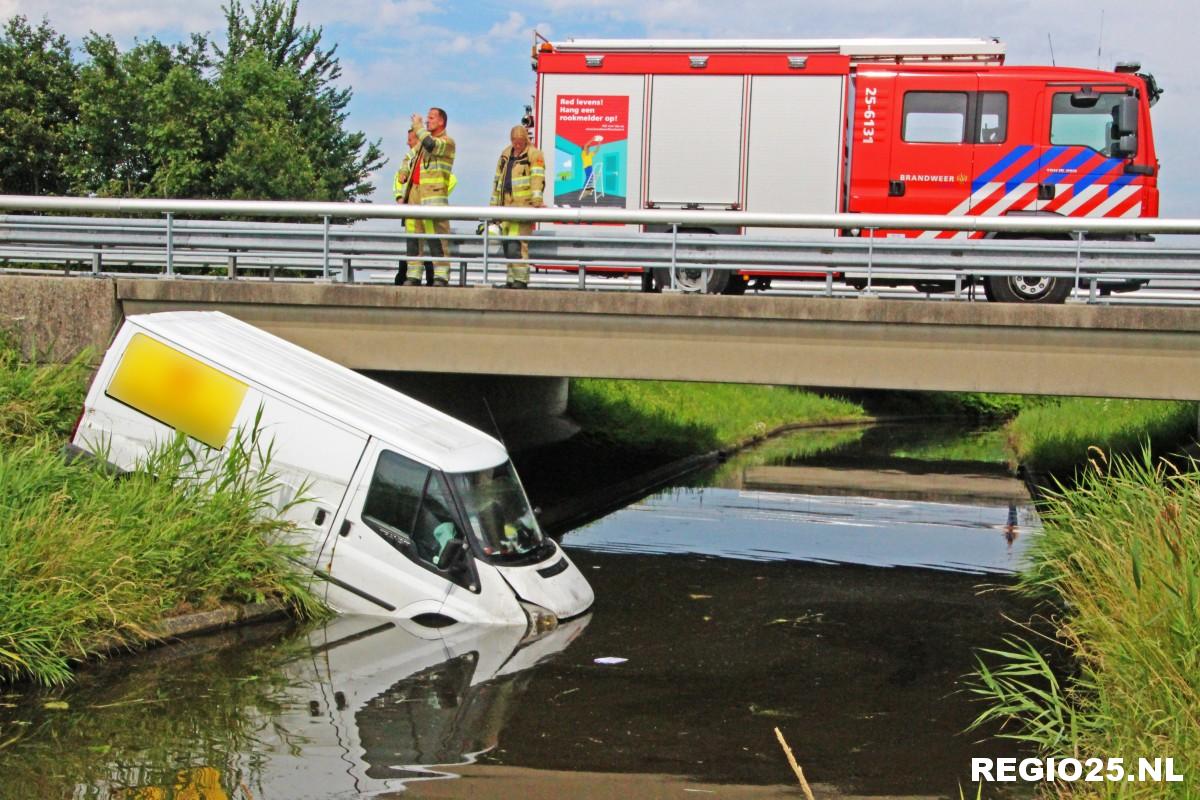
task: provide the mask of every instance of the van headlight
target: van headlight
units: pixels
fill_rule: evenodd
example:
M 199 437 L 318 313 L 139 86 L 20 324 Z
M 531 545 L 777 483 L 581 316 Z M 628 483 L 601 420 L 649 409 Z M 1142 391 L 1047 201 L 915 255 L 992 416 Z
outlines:
M 558 628 L 558 618 L 554 613 L 544 607 L 522 601 L 520 605 L 524 610 L 528 620 L 527 632 L 523 642 L 531 641 Z

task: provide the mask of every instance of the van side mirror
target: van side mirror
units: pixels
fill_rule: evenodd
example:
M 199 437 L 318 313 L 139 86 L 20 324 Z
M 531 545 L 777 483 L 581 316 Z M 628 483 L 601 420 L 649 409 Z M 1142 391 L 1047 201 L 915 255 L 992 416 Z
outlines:
M 463 539 L 455 538 L 445 543 L 435 565 L 442 570 L 447 570 L 454 575 L 462 574 L 467 568 L 467 551 Z

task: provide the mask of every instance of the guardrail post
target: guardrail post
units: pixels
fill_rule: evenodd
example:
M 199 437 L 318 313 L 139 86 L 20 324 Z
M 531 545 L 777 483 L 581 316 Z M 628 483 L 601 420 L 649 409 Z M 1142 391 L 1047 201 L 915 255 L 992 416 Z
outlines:
M 671 228 L 672 235 L 671 246 L 670 277 L 670 285 L 672 290 L 677 290 L 677 284 L 676 272 L 677 252 L 678 223 L 672 223 Z
M 227 278 L 233 280 L 237 278 L 237 256 L 231 252 L 227 258 Z
M 347 257 L 343 259 L 342 281 L 346 283 L 353 283 L 353 276 L 351 258 Z
M 1089 280 L 1089 294 L 1088 303 L 1094 303 L 1098 302 L 1098 280 L 1094 277 Z
M 873 296 L 872 284 L 873 276 L 873 252 L 874 234 L 876 229 L 872 228 L 867 228 L 868 238 L 867 273 L 867 280 L 866 287 L 863 293 L 864 296 Z
M 488 283 L 489 262 L 490 226 L 490 220 L 484 218 L 483 223 L 482 241 L 483 253 L 482 260 L 483 282 L 486 287 Z
M 170 212 L 166 212 L 167 235 L 166 270 L 166 276 L 169 278 L 174 277 L 174 265 L 173 258 L 174 254 L 173 227 L 174 215 Z
M 825 295 L 829 297 L 833 297 L 833 274 L 832 270 L 827 270 L 825 276 Z
M 95 248 L 92 255 L 91 271 L 93 276 L 100 276 L 102 265 L 102 256 L 100 248 Z
M 960 300 L 962 293 L 962 273 L 956 273 L 954 280 L 954 296 L 956 300 Z
M 1074 288 L 1073 293 L 1077 294 L 1079 292 L 1081 276 L 1081 252 L 1083 237 L 1083 232 L 1075 232 L 1076 241 L 1075 264 L 1075 271 Z
M 323 234 L 322 257 L 322 264 L 323 268 L 322 273 L 323 278 L 327 280 L 330 278 L 330 265 L 329 261 L 330 247 L 330 218 L 327 214 L 323 216 Z

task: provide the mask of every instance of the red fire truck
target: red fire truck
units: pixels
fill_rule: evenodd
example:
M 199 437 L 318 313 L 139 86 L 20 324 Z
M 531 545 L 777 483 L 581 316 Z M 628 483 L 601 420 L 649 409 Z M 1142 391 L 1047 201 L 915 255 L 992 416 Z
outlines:
M 547 200 L 559 206 L 708 209 L 809 213 L 895 213 L 963 215 L 1157 216 L 1157 163 L 1149 109 L 1162 92 L 1138 64 L 1120 64 L 1113 72 L 1061 67 L 1004 66 L 1004 45 L 995 39 L 860 39 L 854 40 L 540 40 L 534 47 L 536 140 L 547 156 Z M 989 300 L 1061 303 L 1072 288 L 1067 280 L 1035 277 L 980 279 Z M 696 270 L 684 276 L 696 290 L 732 293 L 769 286 L 771 277 L 805 277 L 796 272 Z M 745 228 L 724 230 L 696 227 L 690 232 L 812 236 L 865 235 L 857 230 L 814 232 Z M 877 231 L 872 235 L 945 239 L 985 234 L 933 231 Z M 1137 287 L 1111 284 L 1106 291 Z M 924 281 L 923 290 L 943 288 Z

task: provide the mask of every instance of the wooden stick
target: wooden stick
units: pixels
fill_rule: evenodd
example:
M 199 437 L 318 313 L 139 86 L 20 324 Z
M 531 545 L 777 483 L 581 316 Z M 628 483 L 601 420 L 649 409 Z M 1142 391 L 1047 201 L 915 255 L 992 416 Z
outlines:
M 790 765 L 794 772 L 807 799 L 808 800 L 815 800 L 812 790 L 806 780 L 802 769 L 797 762 L 792 751 L 779 728 L 775 726 L 774 730 L 777 738 L 785 754 Z

